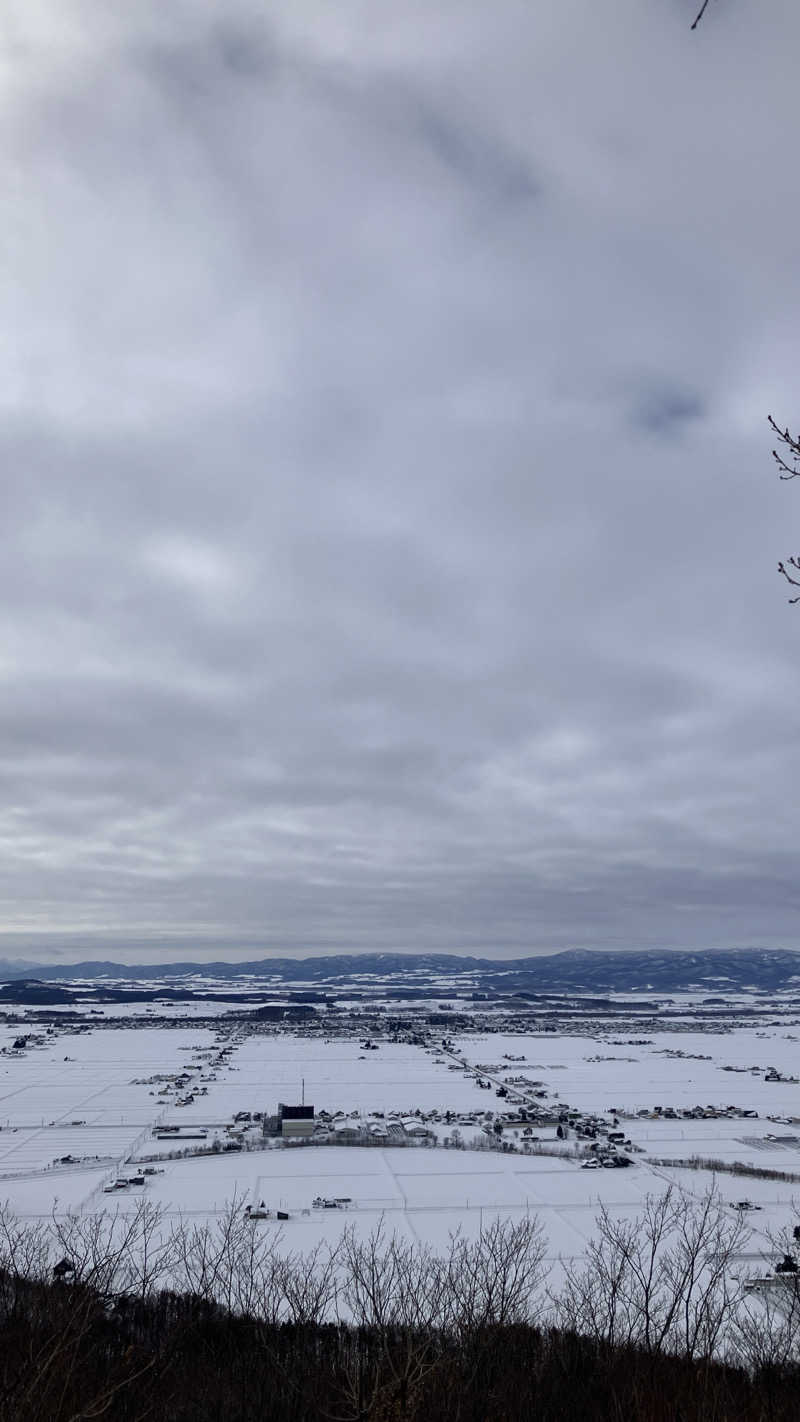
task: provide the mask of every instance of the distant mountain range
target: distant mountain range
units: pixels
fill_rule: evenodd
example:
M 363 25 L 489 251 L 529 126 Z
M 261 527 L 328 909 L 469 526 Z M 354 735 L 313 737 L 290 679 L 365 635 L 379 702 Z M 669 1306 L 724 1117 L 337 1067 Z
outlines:
M 345 955 L 299 959 L 281 958 L 242 962 L 178 962 L 142 965 L 92 961 L 57 965 L 0 962 L 0 980 L 18 983 L 21 979 L 47 981 L 86 979 L 177 982 L 188 988 L 187 979 L 240 980 L 247 976 L 271 984 L 311 984 L 342 989 L 348 986 L 368 988 L 390 981 L 394 987 L 434 987 L 441 995 L 466 990 L 496 993 L 535 993 L 566 990 L 588 992 L 649 992 L 670 993 L 693 990 L 722 994 L 743 989 L 766 991 L 800 986 L 800 951 L 749 948 L 698 952 L 656 951 L 611 952 L 571 950 L 548 956 L 497 960 L 442 954 L 407 954 L 389 953 Z

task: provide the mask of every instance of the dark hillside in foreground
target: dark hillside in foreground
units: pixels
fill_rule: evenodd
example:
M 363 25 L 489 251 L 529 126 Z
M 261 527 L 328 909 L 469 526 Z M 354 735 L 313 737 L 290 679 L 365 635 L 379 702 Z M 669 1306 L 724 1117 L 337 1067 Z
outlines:
M 272 1326 L 233 1316 L 194 1298 L 162 1294 L 145 1303 L 126 1298 L 107 1305 L 83 1285 L 31 1284 L 0 1274 L 0 1422 L 67 1422 L 102 1417 L 108 1422 L 294 1422 L 527 1422 L 621 1422 L 797 1422 L 798 1381 L 792 1370 L 751 1377 L 738 1369 L 607 1346 L 565 1333 L 518 1326 L 470 1331 L 455 1339 L 398 1329 L 349 1329 L 338 1326 Z
M 437 990 L 443 993 L 470 990 L 501 993 L 551 991 L 672 993 L 689 990 L 722 993 L 746 989 L 767 992 L 796 986 L 800 995 L 800 952 L 751 948 L 693 953 L 650 950 L 612 953 L 577 950 L 546 956 L 508 960 L 496 960 L 437 954 L 369 954 L 298 959 L 278 958 L 247 962 L 179 963 L 129 965 L 106 962 L 82 962 L 70 965 L 24 966 L 0 962 L 0 981 L 95 979 L 162 982 L 201 993 L 209 980 L 242 980 L 245 976 L 273 983 L 296 983 L 339 988 L 356 982 L 359 989 L 387 984 L 394 988 L 430 987 L 434 980 L 447 979 Z

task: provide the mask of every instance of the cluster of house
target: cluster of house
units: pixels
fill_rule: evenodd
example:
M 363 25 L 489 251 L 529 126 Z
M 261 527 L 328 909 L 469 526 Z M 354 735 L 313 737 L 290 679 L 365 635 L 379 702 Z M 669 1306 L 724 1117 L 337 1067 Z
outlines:
M 792 1317 L 796 1311 L 798 1296 L 800 1292 L 800 1271 L 796 1254 L 792 1252 L 785 1252 L 780 1260 L 775 1264 L 773 1273 L 745 1279 L 743 1285 L 745 1292 L 768 1294 L 777 1291 L 784 1295 L 789 1291 L 789 1298 L 780 1306 Z M 739 1201 L 733 1208 L 750 1210 L 762 1208 L 747 1201 Z M 792 1232 L 795 1245 L 800 1244 L 800 1226 L 794 1225 Z
M 179 1073 L 155 1074 L 148 1078 L 136 1080 L 133 1084 L 154 1087 L 158 1090 L 151 1090 L 149 1094 L 168 1099 L 173 1098 L 172 1104 L 179 1107 L 190 1105 L 198 1095 L 208 1095 L 208 1087 L 201 1079 L 199 1083 L 190 1069 Z
M 0 1048 L 0 1055 L 7 1055 L 17 1057 L 25 1054 L 30 1047 L 44 1045 L 45 1041 L 44 1036 L 29 1033 L 19 1035 L 10 1043 Z
M 670 1120 L 693 1119 L 758 1118 L 758 1111 L 733 1105 L 722 1106 L 709 1104 L 683 1108 L 656 1106 L 641 1108 L 634 1113 L 628 1113 L 615 1109 L 616 1114 L 630 1119 L 634 1116 L 639 1119 L 666 1119 Z
M 173 1141 L 192 1140 L 206 1140 L 208 1133 L 207 1129 L 199 1126 L 193 1128 L 189 1127 L 182 1128 L 176 1125 L 169 1125 L 165 1124 L 155 1128 L 153 1134 L 156 1139 Z
M 231 1040 L 231 1029 L 218 1029 L 216 1042 L 210 1047 L 197 1046 L 183 1049 L 194 1053 L 194 1059 L 181 1072 L 165 1073 L 155 1073 L 149 1077 L 136 1079 L 132 1084 L 151 1087 L 150 1095 L 168 1100 L 177 1107 L 190 1106 L 198 1097 L 208 1095 L 208 1085 L 218 1079 L 219 1070 L 229 1067 L 229 1059 L 235 1048 L 236 1040 Z
M 402 1145 L 411 1140 L 420 1143 L 435 1139 L 435 1135 L 420 1118 L 393 1112 L 385 1113 L 375 1112 L 366 1118 L 357 1111 L 346 1113 L 342 1110 L 331 1113 L 323 1109 L 315 1113 L 313 1105 L 288 1105 L 280 1102 L 275 1116 L 263 1115 L 262 1128 L 264 1136 L 278 1136 L 285 1140 L 311 1140 L 317 1143 Z
M 333 1143 L 346 1144 L 374 1143 L 379 1144 L 403 1144 L 410 1140 L 417 1144 L 434 1143 L 436 1138 L 435 1134 L 423 1120 L 413 1117 L 403 1117 L 395 1113 L 388 1113 L 384 1119 L 377 1117 L 342 1117 L 339 1112 L 320 1123 L 319 1138 Z
M 163 1170 L 158 1171 L 153 1167 L 146 1167 L 142 1172 L 126 1177 L 121 1176 L 103 1186 L 103 1193 L 117 1193 L 127 1190 L 131 1187 L 143 1187 L 146 1183 L 146 1176 L 152 1176 L 158 1173 L 164 1173 Z
M 624 1153 L 608 1152 L 591 1155 L 581 1163 L 581 1170 L 591 1170 L 603 1168 L 623 1168 L 630 1167 L 633 1163 L 632 1159 Z
M 244 1213 L 250 1221 L 265 1220 L 270 1220 L 287 1221 L 290 1217 L 288 1211 L 277 1209 L 274 1210 L 266 1205 L 263 1199 L 259 1204 L 254 1206 L 249 1204 L 244 1207 Z

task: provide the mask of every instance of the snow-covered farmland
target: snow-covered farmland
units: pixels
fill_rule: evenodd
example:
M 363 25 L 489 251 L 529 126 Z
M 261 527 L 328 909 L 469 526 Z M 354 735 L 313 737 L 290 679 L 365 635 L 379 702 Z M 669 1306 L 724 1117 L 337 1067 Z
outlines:
M 474 1078 L 453 1067 L 452 1059 L 441 1057 L 406 1043 L 382 1042 L 378 1051 L 363 1051 L 358 1039 L 337 1038 L 329 1041 L 284 1034 L 248 1038 L 203 1099 L 197 1099 L 180 1113 L 183 1121 L 223 1118 L 240 1109 L 274 1109 L 278 1100 L 299 1101 L 302 1095 L 319 1110 L 354 1112 L 434 1110 L 446 1107 L 455 1110 L 484 1104 Z
M 370 1029 L 377 1049 L 367 1048 L 362 1024 L 331 1018 L 331 1033 L 229 1017 L 219 1004 L 190 1004 L 192 1011 L 138 1005 L 0 1021 L 0 1192 L 22 1216 L 112 1208 L 129 1213 L 144 1196 L 171 1216 L 214 1217 L 232 1201 L 283 1211 L 286 1247 L 307 1249 L 320 1239 L 336 1239 L 346 1224 L 366 1233 L 378 1225 L 443 1247 L 454 1229 L 470 1235 L 496 1215 L 514 1219 L 534 1212 L 544 1225 L 551 1260 L 582 1253 L 601 1202 L 615 1215 L 635 1215 L 648 1194 L 663 1191 L 671 1180 L 699 1194 L 713 1181 L 710 1173 L 673 1164 L 695 1157 L 777 1171 L 785 1178 L 759 1179 L 722 1173 L 716 1184 L 731 1207 L 744 1197 L 763 1207 L 752 1215 L 759 1231 L 788 1223 L 800 1185 L 785 1177 L 800 1175 L 800 1086 L 790 1079 L 798 1069 L 800 1029 L 790 1020 L 770 1021 L 766 1005 L 759 1019 L 708 1024 L 675 1023 L 586 1021 L 580 1033 L 537 1029 L 523 1032 L 457 1031 L 446 1044 L 441 1031 L 391 1033 L 377 1018 Z M 354 1146 L 287 1143 L 261 1136 L 260 1124 L 248 1123 L 240 1150 L 232 1129 L 235 1115 L 274 1114 L 279 1103 L 302 1100 L 344 1125 L 413 1117 L 429 1126 L 432 1144 Z M 576 1118 L 593 1120 L 604 1140 L 612 1128 L 628 1142 L 628 1169 L 583 1169 L 593 1143 L 576 1129 Z M 155 1163 L 142 1184 L 105 1194 L 111 1181 L 143 1171 L 147 1159 Z M 169 1123 L 183 1135 L 158 1141 L 153 1132 Z M 314 1208 L 318 1196 L 348 1201 L 335 1209 Z
M 619 1212 L 632 1213 L 660 1182 L 649 1170 L 595 1174 L 581 1171 L 572 1160 L 545 1157 L 517 1158 L 511 1155 L 412 1148 L 359 1150 L 334 1147 L 293 1148 L 287 1150 L 171 1162 L 147 1183 L 148 1198 L 162 1205 L 169 1215 L 191 1217 L 222 1212 L 230 1200 L 287 1212 L 291 1218 L 280 1226 L 288 1248 L 310 1248 L 320 1237 L 334 1242 L 347 1224 L 367 1233 L 382 1221 L 387 1230 L 444 1247 L 454 1229 L 471 1236 L 497 1215 L 514 1219 L 535 1213 L 546 1228 L 550 1257 L 580 1255 L 591 1230 L 600 1199 Z M 142 1193 L 131 1190 L 113 1201 L 122 1212 L 133 1211 Z M 317 1196 L 348 1201 L 337 1209 L 313 1208 Z M 90 1204 L 98 1209 L 105 1198 L 99 1192 Z M 268 1221 L 258 1226 L 270 1230 L 278 1226 Z
M 766 1072 L 773 1064 L 782 1075 L 793 1075 L 800 1067 L 798 1036 L 782 1027 L 775 1029 L 742 1027 L 733 1032 L 685 1031 L 663 1034 L 633 1031 L 612 1041 L 605 1035 L 573 1036 L 551 1034 L 460 1036 L 457 1051 L 472 1063 L 499 1063 L 505 1073 L 521 1072 L 538 1077 L 569 1104 L 592 1111 L 613 1106 L 632 1111 L 657 1105 L 667 1108 L 730 1103 L 758 1111 L 759 1115 L 800 1113 L 800 1085 L 765 1081 Z M 505 1055 L 525 1058 L 521 1063 L 502 1060 Z

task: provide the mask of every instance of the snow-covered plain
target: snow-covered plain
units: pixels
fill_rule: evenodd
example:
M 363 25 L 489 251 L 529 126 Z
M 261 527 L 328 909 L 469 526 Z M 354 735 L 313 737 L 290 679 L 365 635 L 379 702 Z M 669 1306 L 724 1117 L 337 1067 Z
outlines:
M 665 1190 L 671 1179 L 699 1194 L 715 1180 L 709 1172 L 662 1164 L 695 1156 L 800 1175 L 800 1085 L 765 1079 L 770 1069 L 791 1078 L 800 1066 L 800 1027 L 785 1010 L 778 1018 L 769 1003 L 743 1026 L 741 995 L 722 1020 L 701 1024 L 685 1002 L 685 1022 L 585 1017 L 580 1030 L 493 1031 L 486 1012 L 477 1031 L 449 1032 L 447 1048 L 438 1027 L 396 1041 L 373 1027 L 378 1050 L 365 1049 L 363 1021 L 339 1021 L 335 1034 L 227 1021 L 230 1004 L 186 1004 L 191 1011 L 140 1005 L 45 1015 L 7 1008 L 0 1024 L 0 1194 L 20 1216 L 34 1218 L 67 1211 L 132 1210 L 144 1195 L 173 1216 L 214 1217 L 232 1201 L 283 1210 L 291 1216 L 281 1227 L 288 1247 L 308 1249 L 321 1239 L 335 1240 L 346 1223 L 366 1232 L 380 1224 L 407 1237 L 442 1247 L 455 1229 L 471 1235 L 495 1215 L 516 1219 L 533 1212 L 543 1222 L 551 1260 L 582 1254 L 601 1201 L 614 1215 L 635 1215 L 648 1195 Z M 317 1110 L 376 1122 L 391 1115 L 439 1114 L 430 1125 L 438 1145 L 283 1145 L 250 1132 L 251 1150 L 170 1160 L 177 1151 L 230 1142 L 229 1126 L 238 1112 L 274 1113 L 279 1101 L 300 1102 L 301 1096 Z M 629 1169 L 581 1170 L 585 1141 L 556 1142 L 556 1117 L 569 1109 L 603 1117 L 610 1129 L 615 1110 L 634 1163 Z M 759 1233 L 788 1224 L 800 1183 L 719 1175 L 715 1183 L 730 1205 L 746 1197 L 763 1208 L 751 1218 Z M 490 1150 L 482 1127 L 486 1112 L 513 1111 L 514 1094 L 549 1113 L 549 1121 L 533 1128 L 538 1141 L 525 1140 L 522 1123 L 506 1126 L 502 1136 L 515 1150 Z M 109 1196 L 102 1187 L 160 1155 L 159 1171 L 141 1185 Z M 157 1141 L 152 1132 L 163 1123 L 208 1135 L 205 1140 Z M 696 1107 L 758 1112 L 687 1119 L 678 1113 Z M 328 1211 L 313 1207 L 315 1196 L 347 1197 L 348 1205 Z M 458 1123 L 464 1145 L 479 1140 L 485 1149 L 453 1149 L 450 1132 Z M 510 1096 L 497 1098 L 503 1082 Z

